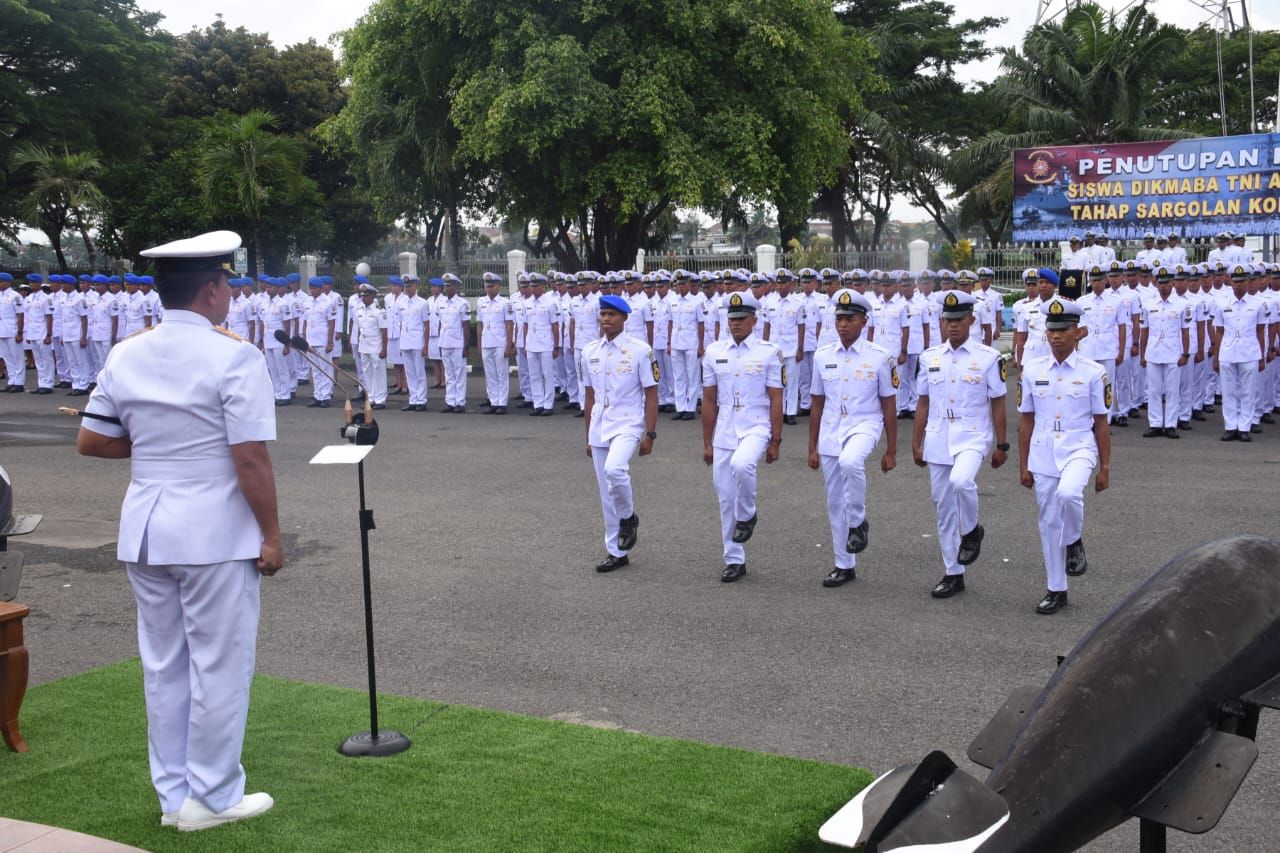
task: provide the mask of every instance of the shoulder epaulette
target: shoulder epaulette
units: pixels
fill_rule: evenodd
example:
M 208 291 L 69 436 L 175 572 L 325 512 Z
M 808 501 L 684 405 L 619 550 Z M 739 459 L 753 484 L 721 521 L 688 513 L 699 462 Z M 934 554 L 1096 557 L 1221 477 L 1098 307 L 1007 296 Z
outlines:
M 148 332 L 158 328 L 158 324 L 156 325 L 146 326 L 120 339 L 120 342 L 133 338 L 146 332 Z
M 246 340 L 228 329 L 217 326 L 211 326 L 212 330 L 222 335 L 240 342 L 247 343 Z

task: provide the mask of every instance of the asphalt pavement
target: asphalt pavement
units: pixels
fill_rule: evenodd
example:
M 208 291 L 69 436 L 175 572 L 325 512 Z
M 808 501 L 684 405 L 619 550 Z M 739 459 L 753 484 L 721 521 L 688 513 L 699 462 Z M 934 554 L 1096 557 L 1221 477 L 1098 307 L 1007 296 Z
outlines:
M 379 417 L 383 438 L 366 462 L 366 484 L 377 527 L 371 534 L 379 689 L 389 692 L 886 770 L 939 748 L 982 776 L 964 757 L 967 745 L 1014 688 L 1047 680 L 1057 660 L 1140 581 L 1183 549 L 1239 532 L 1274 536 L 1280 427 L 1270 428 L 1250 445 L 1220 443 L 1220 414 L 1176 440 L 1141 438 L 1142 422 L 1113 432 L 1112 488 L 1085 500 L 1089 573 L 1072 581 L 1069 607 L 1053 617 L 1033 613 L 1044 587 L 1033 493 L 1018 486 L 1016 462 L 979 475 L 985 543 L 963 594 L 942 602 L 928 595 L 942 574 L 926 472 L 910 462 L 910 421 L 900 422 L 898 467 L 883 475 L 876 452 L 869 464 L 870 545 L 859 557 L 857 581 L 835 590 L 819 585 L 832 565 L 821 475 L 805 466 L 808 421 L 786 428 L 779 463 L 760 467 L 759 524 L 747 548 L 749 575 L 735 584 L 722 584 L 717 509 L 697 423 L 660 420 L 654 454 L 631 465 L 641 529 L 630 567 L 605 576 L 592 570 L 603 554 L 600 511 L 581 420 L 559 411 L 551 418 L 481 415 L 482 379 L 472 376 L 468 415 L 440 414 L 442 392 L 434 390 L 426 414 L 402 413 L 396 401 Z M 77 420 L 55 414 L 62 392 L 54 396 L 0 395 L 0 461 L 12 476 L 19 511 L 45 514 L 41 531 L 10 546 L 28 555 L 19 600 L 33 608 L 26 627 L 34 685 L 136 655 L 133 599 L 113 548 L 120 501 L 128 481 L 128 464 L 77 457 L 73 444 Z M 264 584 L 258 670 L 271 675 L 358 688 L 366 685 L 355 470 L 307 463 L 320 447 L 337 442 L 342 413 L 295 406 L 278 410 L 280 440 L 272 447 L 286 541 L 287 568 Z M 1275 851 L 1280 837 L 1280 716 L 1265 711 L 1258 736 L 1262 755 L 1217 830 L 1201 837 L 1170 833 L 1172 850 Z M 1137 826 L 1131 822 L 1093 845 L 1096 850 L 1136 850 Z M 384 720 L 385 725 L 411 730 L 419 720 Z

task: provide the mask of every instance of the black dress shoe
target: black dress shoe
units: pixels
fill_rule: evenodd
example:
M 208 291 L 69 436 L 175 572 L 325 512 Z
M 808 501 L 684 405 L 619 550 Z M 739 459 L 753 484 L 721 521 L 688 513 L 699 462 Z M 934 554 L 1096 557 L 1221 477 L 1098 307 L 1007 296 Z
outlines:
M 868 544 L 869 522 L 865 519 L 859 526 L 849 528 L 846 543 L 846 551 L 855 554 L 862 552 Z
M 581 405 L 575 402 L 571 402 L 563 407 L 563 410 L 568 411 L 577 411 L 581 410 Z
M 806 417 L 810 416 L 811 410 L 808 408 L 800 408 L 796 414 L 800 417 Z
M 1236 440 L 1240 442 L 1248 443 L 1252 443 L 1252 438 L 1250 434 L 1246 432 L 1236 431 Z
M 500 406 L 495 408 L 493 413 L 496 415 L 504 415 L 508 414 L 508 407 L 504 406 Z
M 747 573 L 745 564 L 730 564 L 725 566 L 721 574 L 721 581 L 726 583 L 736 581 Z
M 389 396 L 407 396 L 409 392 L 407 389 L 395 389 L 390 392 Z
M 1066 574 L 1073 576 L 1083 575 L 1087 571 L 1088 565 L 1082 538 L 1067 546 L 1066 551 Z
M 529 416 L 539 416 L 542 410 L 538 408 L 532 408 L 528 413 Z
M 518 404 L 517 408 L 534 408 L 534 405 L 531 401 L 525 400 Z
M 416 404 L 409 403 L 401 407 L 401 411 L 405 411 L 407 412 L 416 410 Z
M 417 404 L 414 408 L 415 412 L 423 413 L 427 412 L 427 404 Z
M 1274 417 L 1269 413 L 1264 413 L 1260 418 L 1261 423 L 1266 424 L 1275 424 L 1276 422 Z
M 72 387 L 71 382 L 67 381 L 59 381 L 55 387 L 59 389 L 68 389 Z
M 1177 422 L 1177 429 L 1183 431 L 1191 431 L 1192 429 L 1190 422 L 1181 420 Z
M 658 411 L 662 413 L 668 413 L 673 412 L 675 408 L 673 404 L 659 404 Z
M 981 546 L 985 533 L 984 529 L 980 523 L 971 532 L 962 535 L 957 554 L 957 562 L 962 565 L 970 565 L 978 559 L 981 551 Z
M 1128 426 L 1128 419 L 1126 415 L 1121 415 L 1113 418 L 1113 425 L 1118 427 L 1125 428 Z
M 949 598 L 957 593 L 965 590 L 965 583 L 963 573 L 958 575 L 945 575 L 943 579 L 931 590 L 931 596 L 937 598 Z
M 1207 413 L 1214 413 L 1216 410 L 1213 405 L 1205 405 L 1202 410 L 1202 412 Z
M 731 539 L 732 542 L 739 544 L 747 542 L 751 537 L 757 522 L 758 515 L 753 515 L 750 519 L 743 521 L 738 521 Z
M 903 410 L 896 415 L 899 420 L 914 420 L 914 412 L 910 410 Z
M 583 418 L 585 414 L 584 411 L 578 411 L 574 413 L 573 417 L 578 418 Z
M 65 396 L 70 396 L 74 397 L 87 395 L 89 392 L 84 389 L 73 389 Z
M 638 516 L 634 512 L 629 518 L 620 520 L 617 546 L 620 550 L 627 551 L 631 550 L 635 546 L 637 539 L 639 520 Z
M 686 413 L 678 412 L 671 417 L 671 421 L 680 421 L 684 420 L 684 414 Z
M 481 412 L 481 414 L 490 415 L 494 413 L 495 408 L 492 404 L 488 404 Z
M 608 555 L 604 560 L 597 564 L 595 568 L 597 572 L 602 573 L 610 572 L 629 565 L 629 559 L 627 555 L 619 556 Z
M 331 402 L 328 400 L 320 401 L 320 405 L 319 407 L 323 409 L 327 409 L 331 407 Z
M 547 409 L 534 410 L 534 414 L 540 417 L 548 417 L 553 415 L 553 410 Z
M 1159 437 L 1164 435 L 1164 430 L 1161 428 L 1152 427 L 1143 432 L 1142 437 L 1146 438 Z
M 1239 440 L 1240 434 L 1234 430 L 1226 430 L 1219 441 L 1227 442 Z
M 1165 437 L 1175 439 L 1179 439 L 1178 430 L 1175 428 L 1170 427 L 1163 430 Z
M 1047 590 L 1046 594 L 1038 604 L 1035 609 L 1038 614 L 1046 615 L 1055 613 L 1067 605 L 1068 599 L 1066 590 L 1056 592 Z
M 1192 420 L 1199 421 L 1204 421 L 1206 420 L 1205 416 L 1201 410 L 1193 410 L 1191 417 Z
M 286 407 L 292 405 L 292 399 L 285 398 L 287 399 L 279 399 L 275 401 L 275 407 Z
M 789 425 L 797 425 L 797 419 L 795 416 L 785 415 L 783 417 L 783 423 Z
M 357 396 L 351 398 L 353 403 L 358 402 L 364 402 L 366 398 L 365 394 L 362 393 Z
M 6 387 L 6 393 L 22 393 L 26 390 L 23 385 L 15 385 L 11 384 Z M 96 387 L 96 383 L 90 383 L 90 389 Z
M 854 568 L 845 569 L 835 568 L 826 576 L 822 582 L 823 587 L 832 588 L 840 586 L 856 579 L 856 572 Z
M 373 403 L 370 408 L 373 410 L 386 410 L 386 403 Z
M 1250 433 L 1255 434 L 1260 434 L 1262 431 L 1261 426 L 1257 424 L 1253 424 L 1250 429 Z
M 310 385 L 311 383 L 309 379 L 301 379 L 297 381 L 299 385 Z
M 440 413 L 452 413 L 456 410 L 454 406 L 447 405 L 441 408 Z
M 308 408 L 319 408 L 321 405 L 321 401 L 313 399 L 310 403 L 306 404 Z
M 45 395 L 52 394 L 53 390 L 50 388 L 38 388 L 33 392 L 37 395 Z
M 1136 406 L 1128 411 L 1127 416 L 1130 417 L 1136 418 L 1140 416 L 1140 411 Z

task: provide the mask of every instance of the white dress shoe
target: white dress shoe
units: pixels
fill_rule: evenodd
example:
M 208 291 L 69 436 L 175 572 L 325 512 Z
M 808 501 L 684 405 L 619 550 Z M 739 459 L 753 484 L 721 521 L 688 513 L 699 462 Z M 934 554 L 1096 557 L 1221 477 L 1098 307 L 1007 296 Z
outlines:
M 179 818 L 179 812 L 163 812 L 162 815 L 160 824 L 162 828 L 174 828 L 178 826 Z
M 221 812 L 213 812 L 197 800 L 188 798 L 179 812 L 177 826 L 179 830 L 185 832 L 202 830 L 253 817 L 271 809 L 274 804 L 272 797 L 266 793 L 256 793 L 247 795 L 237 804 Z

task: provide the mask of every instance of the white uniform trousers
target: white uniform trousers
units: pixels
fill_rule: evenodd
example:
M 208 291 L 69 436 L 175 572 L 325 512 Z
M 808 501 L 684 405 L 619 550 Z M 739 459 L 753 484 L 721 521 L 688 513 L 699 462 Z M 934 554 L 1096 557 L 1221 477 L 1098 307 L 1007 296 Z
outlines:
M 586 372 L 583 366 L 582 359 L 583 350 L 580 348 L 573 349 L 573 358 L 577 380 L 578 396 L 576 400 L 581 406 L 585 401 Z
M 1253 402 L 1253 418 L 1252 423 L 1256 425 L 1260 424 L 1262 415 L 1271 411 L 1277 372 L 1280 362 L 1273 361 L 1266 364 L 1263 372 L 1257 374 L 1253 381 L 1254 392 L 1252 396 Z
M 267 348 L 263 350 L 274 394 L 275 400 L 286 400 L 290 398 L 292 388 L 291 369 L 287 356 L 283 355 L 283 350 Z
M 1094 470 L 1094 461 L 1087 459 L 1075 459 L 1067 462 L 1058 478 L 1035 473 L 1034 482 L 1038 511 L 1038 524 L 1047 579 L 1047 589 L 1051 591 L 1067 591 L 1066 548 L 1082 538 L 1084 518 L 1084 490 Z
M 1222 403 L 1222 411 L 1225 429 L 1248 432 L 1253 422 L 1255 384 L 1258 378 L 1266 375 L 1258 372 L 1256 361 L 1237 363 L 1220 363 Z
M 675 403 L 678 412 L 694 413 L 701 391 L 701 369 L 696 349 L 685 350 L 673 349 L 670 357 Z
M 387 363 L 392 366 L 401 366 L 404 364 L 400 346 L 399 337 L 390 338 L 389 336 L 387 350 Z
M 364 367 L 364 361 L 359 353 L 353 349 L 354 372 L 361 385 L 367 385 L 365 378 Z M 384 385 L 385 383 L 385 368 L 384 370 Z
M 467 363 L 461 347 L 442 347 L 440 351 L 444 369 L 445 381 L 445 388 L 444 393 L 446 405 L 465 407 L 466 399 Z
M 91 382 L 96 383 L 98 375 L 105 364 L 105 362 L 112 348 L 112 343 L 109 341 L 95 341 L 90 341 L 90 345 L 92 352 L 92 365 Z
M 361 370 L 362 383 L 367 391 L 370 403 L 385 404 L 387 395 L 387 373 L 385 360 L 379 357 L 378 353 L 358 353 L 357 362 Z
M 1142 366 L 1140 357 L 1130 356 L 1133 363 L 1132 389 L 1134 407 L 1140 407 L 1148 402 L 1148 391 L 1146 371 Z
M 306 359 L 304 359 L 299 351 L 295 350 L 291 350 L 289 360 L 293 367 L 293 371 L 295 390 L 297 383 L 308 378 L 310 371 L 310 366 Z
M 784 355 L 782 361 L 785 373 L 785 380 L 783 390 L 783 413 L 787 416 L 793 416 L 798 412 L 800 398 L 799 391 L 798 363 L 793 355 Z
M 820 459 L 824 482 L 834 555 L 834 568 L 850 569 L 856 566 L 856 556 L 846 550 L 849 528 L 861 525 L 866 516 L 866 490 L 867 484 L 865 461 L 878 443 L 879 435 L 854 434 L 846 439 L 839 456 L 820 455 Z
M 976 450 L 964 450 L 955 456 L 951 465 L 929 463 L 931 497 L 936 510 L 938 539 L 946 575 L 963 575 L 966 567 L 957 562 L 958 553 L 961 536 L 974 530 L 979 520 L 979 500 L 975 477 L 986 455 Z
M 524 400 L 532 402 L 534 398 L 530 374 L 530 368 L 526 350 L 522 348 L 516 350 L 516 356 L 518 383 L 520 388 L 521 394 Z
M 1116 368 L 1116 376 L 1113 391 L 1116 404 L 1115 413 L 1119 415 L 1126 415 L 1133 406 L 1132 383 L 1132 364 L 1137 361 L 1126 354 L 1124 362 Z
M 551 351 L 536 352 L 528 351 L 527 358 L 529 367 L 532 401 L 536 409 L 552 410 L 554 406 L 555 395 L 554 374 L 554 358 Z
M 897 412 L 907 411 L 914 412 L 918 400 L 916 376 L 919 362 L 919 354 L 908 354 L 904 364 L 898 367 L 900 380 L 897 392 Z
M 232 807 L 244 797 L 245 774 L 240 762 L 253 675 L 260 604 L 259 591 L 260 578 L 252 559 L 197 566 L 153 566 L 125 563 L 137 603 L 137 626 L 147 708 L 149 756 L 152 779 L 163 812 L 178 812 L 188 796 L 216 812 Z
M 798 396 L 798 405 L 800 409 L 807 410 L 811 408 L 811 387 L 813 359 L 815 350 L 806 350 L 804 352 L 805 358 L 797 364 Z
M 1195 382 L 1194 409 L 1201 410 L 1206 405 L 1213 405 L 1213 390 L 1211 378 L 1217 375 L 1212 371 L 1212 358 L 1206 355 L 1200 364 L 1195 366 Z
M 763 435 L 748 435 L 740 440 L 737 449 L 713 448 L 713 484 L 717 495 L 722 529 L 723 559 L 726 565 L 745 564 L 745 551 L 742 544 L 731 541 L 738 521 L 747 521 L 756 515 L 757 470 L 761 457 L 767 448 L 768 437 Z
M 566 364 L 567 353 L 563 348 L 560 356 L 553 357 L 553 364 L 554 386 L 561 391 L 568 391 L 568 374 Z M 561 328 L 561 339 L 563 340 L 567 338 L 566 330 Z
M 312 395 L 315 400 L 330 400 L 332 396 L 334 381 L 330 373 L 320 368 L 316 368 L 311 370 L 313 383 L 312 390 Z M 323 361 L 327 361 L 327 357 L 322 351 L 324 345 L 312 345 L 313 352 Z
M 592 458 L 598 485 L 604 523 L 604 541 L 606 553 L 619 558 L 627 553 L 618 546 L 619 520 L 631 517 L 634 512 L 633 491 L 629 473 L 629 462 L 638 449 L 639 437 L 627 435 L 615 437 L 608 446 L 592 446 Z
M 55 368 L 58 381 L 63 382 L 70 382 L 72 378 L 69 361 L 65 353 L 65 349 L 62 340 L 56 336 L 51 344 L 55 357 Z
M 53 351 L 52 344 L 45 344 L 41 338 L 31 344 L 36 371 L 37 387 L 42 388 L 53 388 L 55 383 L 55 375 Z
M 63 348 L 73 388 L 80 390 L 87 390 L 89 384 L 92 371 L 90 351 L 88 347 L 80 347 L 79 341 L 72 341 L 63 343 Z
M 0 361 L 4 362 L 7 373 L 7 385 L 23 385 L 25 381 L 25 359 L 22 345 L 16 337 L 0 338 Z
M 569 396 L 569 402 L 581 405 L 584 399 L 584 392 L 578 374 L 578 352 L 568 349 L 562 349 L 565 380 L 565 390 Z
M 428 394 L 425 362 L 421 347 L 409 347 L 401 350 L 409 393 L 408 404 L 413 405 L 425 405 L 428 401 Z
M 504 407 L 508 405 L 510 384 L 509 375 L 509 367 L 505 352 L 505 346 L 484 347 L 482 351 L 483 363 L 487 397 L 489 404 L 494 407 Z
M 1177 417 L 1180 407 L 1180 375 L 1181 369 L 1177 363 L 1167 364 L 1157 364 L 1148 362 L 1146 369 L 1146 391 L 1149 425 L 1153 428 L 1174 428 L 1177 424 Z
M 658 399 L 659 405 L 674 405 L 676 401 L 674 386 L 673 365 L 673 359 L 665 347 L 661 349 L 655 349 L 654 353 L 659 368 Z
M 1180 371 L 1179 376 L 1179 401 L 1177 416 L 1177 421 L 1190 421 L 1192 412 L 1198 392 L 1195 380 L 1201 365 L 1194 363 L 1194 355 Z

